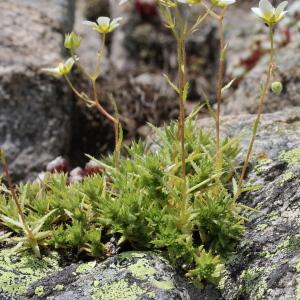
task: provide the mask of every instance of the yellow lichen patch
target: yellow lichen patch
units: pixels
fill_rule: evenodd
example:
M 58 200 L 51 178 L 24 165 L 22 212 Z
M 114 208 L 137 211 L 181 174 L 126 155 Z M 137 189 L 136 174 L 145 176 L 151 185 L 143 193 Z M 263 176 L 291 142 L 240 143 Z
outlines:
M 242 284 L 239 288 L 239 292 L 238 292 L 240 295 L 247 296 L 254 300 L 258 300 L 263 299 L 265 294 L 267 290 L 267 283 L 265 278 L 260 275 L 264 272 L 263 268 L 255 267 L 243 271 L 240 278 L 242 279 Z
M 44 291 L 44 287 L 43 286 L 39 286 L 35 288 L 35 294 L 36 296 L 41 297 L 43 295 Z
M 175 287 L 173 282 L 170 280 L 163 280 L 161 281 L 155 280 L 150 282 L 157 288 L 166 290 L 171 289 L 173 289 Z
M 146 291 L 145 291 L 134 283 L 135 284 L 129 284 L 126 280 L 122 279 L 124 280 L 117 281 L 110 284 L 106 284 L 102 286 L 96 286 L 94 285 L 93 291 L 93 295 L 92 299 L 95 300 L 114 300 L 118 299 L 127 300 L 138 300 L 142 294 L 146 293 Z
M 296 148 L 288 151 L 283 151 L 280 155 L 280 159 L 286 162 L 290 165 L 294 165 L 300 162 L 300 148 Z
M 156 272 L 155 268 L 151 267 L 146 259 L 140 259 L 134 264 L 129 266 L 128 268 L 132 273 L 134 276 L 140 279 L 145 279 L 146 277 L 154 275 Z
M 3 290 L 7 293 L 13 296 L 25 294 L 29 285 L 47 275 L 48 276 L 60 270 L 58 263 L 58 257 L 57 253 L 52 253 L 46 257 L 40 259 L 34 256 L 30 253 L 22 253 L 22 255 L 17 254 L 13 254 L 9 249 L 7 249 L 0 251 L 0 285 Z
M 52 289 L 55 291 L 62 291 L 64 289 L 64 285 L 60 284 L 58 284 Z
M 92 262 L 84 263 L 80 265 L 76 268 L 76 273 L 84 273 L 92 269 L 96 266 L 96 261 L 90 261 Z
M 264 170 L 264 168 L 273 162 L 274 161 L 268 158 L 263 158 L 265 159 L 259 159 L 255 165 L 254 167 L 254 171 L 259 174 L 260 173 Z
M 283 185 L 286 182 L 290 180 L 295 177 L 294 173 L 290 170 L 289 170 L 285 172 L 279 177 L 279 184 Z

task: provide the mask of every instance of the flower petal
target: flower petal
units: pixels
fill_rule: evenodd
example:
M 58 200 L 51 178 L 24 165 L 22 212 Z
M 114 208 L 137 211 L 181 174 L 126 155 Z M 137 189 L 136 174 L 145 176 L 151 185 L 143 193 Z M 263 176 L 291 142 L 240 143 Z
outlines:
M 97 27 L 97 23 L 89 21 L 83 21 L 83 24 L 93 28 Z
M 288 1 L 283 1 L 285 2 L 280 3 L 276 9 L 275 13 L 277 17 L 278 16 L 284 11 L 284 10 L 288 4 Z
M 97 19 L 97 23 L 101 26 L 106 27 L 108 27 L 110 23 L 110 18 L 108 17 L 100 17 Z
M 263 18 L 263 15 L 261 10 L 257 7 L 254 7 L 250 9 L 258 16 L 258 17 Z
M 275 9 L 272 5 L 268 0 L 260 0 L 259 5 L 259 7 L 262 13 L 266 19 L 270 18 L 274 15 Z

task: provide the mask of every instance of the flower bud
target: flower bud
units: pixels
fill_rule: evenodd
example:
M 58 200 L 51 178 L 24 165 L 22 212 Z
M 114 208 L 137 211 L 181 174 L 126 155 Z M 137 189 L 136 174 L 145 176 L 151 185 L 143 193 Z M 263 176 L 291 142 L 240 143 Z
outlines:
M 66 34 L 65 36 L 65 40 L 64 44 L 65 48 L 70 49 L 76 49 L 80 47 L 81 41 L 81 37 L 75 33 L 73 32 L 69 33 L 71 34 Z
M 272 83 L 271 88 L 274 94 L 279 95 L 280 95 L 283 89 L 282 83 L 278 81 L 276 81 Z

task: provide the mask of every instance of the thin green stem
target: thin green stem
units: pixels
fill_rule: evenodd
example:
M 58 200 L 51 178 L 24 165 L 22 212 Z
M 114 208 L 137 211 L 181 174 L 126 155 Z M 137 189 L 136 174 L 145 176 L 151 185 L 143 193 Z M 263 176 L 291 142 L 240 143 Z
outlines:
M 269 61 L 267 77 L 265 83 L 261 92 L 256 118 L 253 125 L 252 136 L 249 145 L 245 161 L 244 162 L 240 178 L 238 183 L 238 187 L 236 196 L 235 197 L 235 201 L 240 195 L 242 190 L 242 186 L 244 181 L 245 176 L 249 163 L 252 153 L 253 147 L 257 133 L 257 132 L 264 106 L 265 98 L 266 98 L 272 75 L 274 64 L 273 66 L 274 52 L 274 47 L 273 28 L 274 27 L 270 26 L 269 31 L 269 35 L 271 48 L 270 51 L 270 59 Z
M 179 101 L 180 108 L 179 117 L 179 124 L 178 131 L 180 143 L 181 152 L 182 174 L 182 178 L 185 183 L 186 181 L 186 172 L 185 151 L 185 127 L 184 129 L 185 121 L 185 112 L 184 93 L 184 89 L 186 82 L 186 73 L 185 67 L 186 69 L 185 52 L 185 40 L 181 39 L 180 38 L 177 42 L 178 67 L 178 79 Z
M 219 51 L 220 55 L 219 62 L 218 78 L 217 85 L 217 104 L 216 119 L 215 117 L 216 123 L 216 169 L 217 173 L 222 167 L 222 155 L 220 137 L 220 115 L 221 111 L 222 93 L 222 89 L 224 80 L 225 66 L 225 53 L 226 49 L 225 48 L 224 25 L 224 18 L 226 11 L 226 9 L 224 9 L 220 19 L 219 20 L 219 40 L 220 38 Z
M 215 6 L 213 6 L 209 9 L 207 9 L 205 14 L 201 16 L 199 16 L 194 24 L 191 28 L 189 34 L 191 34 L 197 31 L 199 26 L 203 23 L 210 14 L 210 12 L 213 8 Z
M 209 8 L 207 4 L 203 1 L 202 0 L 201 4 L 206 10 L 210 16 L 217 20 L 221 20 L 219 19 L 223 17 L 219 15 L 212 10 L 212 8 Z
M 75 64 L 83 75 L 84 75 L 89 79 L 91 79 L 91 76 L 86 70 L 78 61 L 78 59 L 76 59 L 76 55 L 74 51 L 74 50 L 71 49 L 70 52 L 71 56 L 73 59 L 75 63 Z
M 183 38 L 177 39 L 178 72 L 178 79 L 179 101 L 179 108 L 180 108 L 179 112 L 178 129 L 178 134 L 180 149 L 181 168 L 182 188 L 181 216 L 181 225 L 185 231 L 184 227 L 186 223 L 188 206 L 187 188 L 186 175 L 186 161 L 185 138 L 185 106 L 184 91 L 186 83 L 186 62 L 185 41 Z
M 100 48 L 97 54 L 96 64 L 94 72 L 91 78 L 92 80 L 96 81 L 100 75 L 100 67 L 102 59 L 104 54 L 106 38 L 106 34 L 102 34 L 101 37 Z
M 93 91 L 94 97 L 94 101 L 97 108 L 99 112 L 107 118 L 112 124 L 114 129 L 115 139 L 115 165 L 118 170 L 120 153 L 119 140 L 119 133 L 120 125 L 119 120 L 115 118 L 105 110 L 103 106 L 101 105 L 99 100 L 98 95 L 96 84 L 96 80 L 92 80 Z
M 14 201 L 18 211 L 18 214 L 20 218 L 21 222 L 28 237 L 31 241 L 36 241 L 36 240 L 31 230 L 27 224 L 23 210 L 17 196 L 13 183 L 12 179 L 10 175 L 8 165 L 5 157 L 3 157 L 2 160 L 4 172 L 6 177 L 8 186 L 13 200 Z

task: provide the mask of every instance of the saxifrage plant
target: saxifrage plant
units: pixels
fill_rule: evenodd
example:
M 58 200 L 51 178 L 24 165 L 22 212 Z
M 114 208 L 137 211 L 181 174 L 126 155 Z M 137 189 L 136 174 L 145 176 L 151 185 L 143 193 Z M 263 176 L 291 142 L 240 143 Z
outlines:
M 216 283 L 222 274 L 223 261 L 243 232 L 246 213 L 245 207 L 236 201 L 244 189 L 243 182 L 250 159 L 261 116 L 275 66 L 273 37 L 274 27 L 285 15 L 286 2 L 281 3 L 276 9 L 266 0 L 261 0 L 258 8 L 253 8 L 254 13 L 269 27 L 270 46 L 270 59 L 266 81 L 262 86 L 257 115 L 254 123 L 249 146 L 241 174 L 237 181 L 238 169 L 236 158 L 238 151 L 238 138 L 222 140 L 220 132 L 221 127 L 220 116 L 223 92 L 231 86 L 232 82 L 224 85 L 224 64 L 228 47 L 224 37 L 224 17 L 230 5 L 234 4 L 236 0 L 211 0 L 210 7 L 204 0 L 157 0 L 157 4 L 167 27 L 173 32 L 177 46 L 178 66 L 178 82 L 174 83 L 166 76 L 167 80 L 178 95 L 180 107 L 179 120 L 161 129 L 155 129 L 153 146 L 140 141 L 126 148 L 126 155 L 121 157 L 122 130 L 118 117 L 110 115 L 103 107 L 97 92 L 97 80 L 100 76 L 99 69 L 103 56 L 106 36 L 120 25 L 121 18 L 112 20 L 106 17 L 99 17 L 96 23 L 86 21 L 85 24 L 100 34 L 101 45 L 96 57 L 96 67 L 92 73 L 88 73 L 80 63 L 75 50 L 80 47 L 81 39 L 77 34 L 71 33 L 65 36 L 65 46 L 70 52 L 70 58 L 55 68 L 44 70 L 65 79 L 75 94 L 89 106 L 95 106 L 113 125 L 115 133 L 115 148 L 114 155 L 105 157 L 100 160 L 92 159 L 102 170 L 71 184 L 66 174 L 60 173 L 49 174 L 40 182 L 30 183 L 13 187 L 3 152 L 2 157 L 8 188 L 2 184 L 0 199 L 0 220 L 3 225 L 16 234 L 11 237 L 11 232 L 3 240 L 11 243 L 17 243 L 17 249 L 31 248 L 38 257 L 43 248 L 67 249 L 71 252 L 103 258 L 112 254 L 111 238 L 117 239 L 115 250 L 129 247 L 142 250 L 161 250 L 171 262 L 189 277 L 200 283 L 205 279 Z M 215 137 L 197 127 L 195 120 L 196 112 L 185 118 L 185 103 L 188 97 L 189 85 L 187 78 L 186 51 L 186 41 L 209 16 L 219 22 L 220 42 L 219 67 L 216 91 L 217 109 L 212 113 L 216 126 L 216 133 Z M 69 74 L 75 65 L 92 83 L 93 95 L 78 91 L 71 82 Z M 190 24 L 187 17 L 181 13 L 181 5 L 200 5 L 206 10 Z M 282 89 L 281 83 L 273 81 L 271 88 L 276 93 L 280 93 Z

